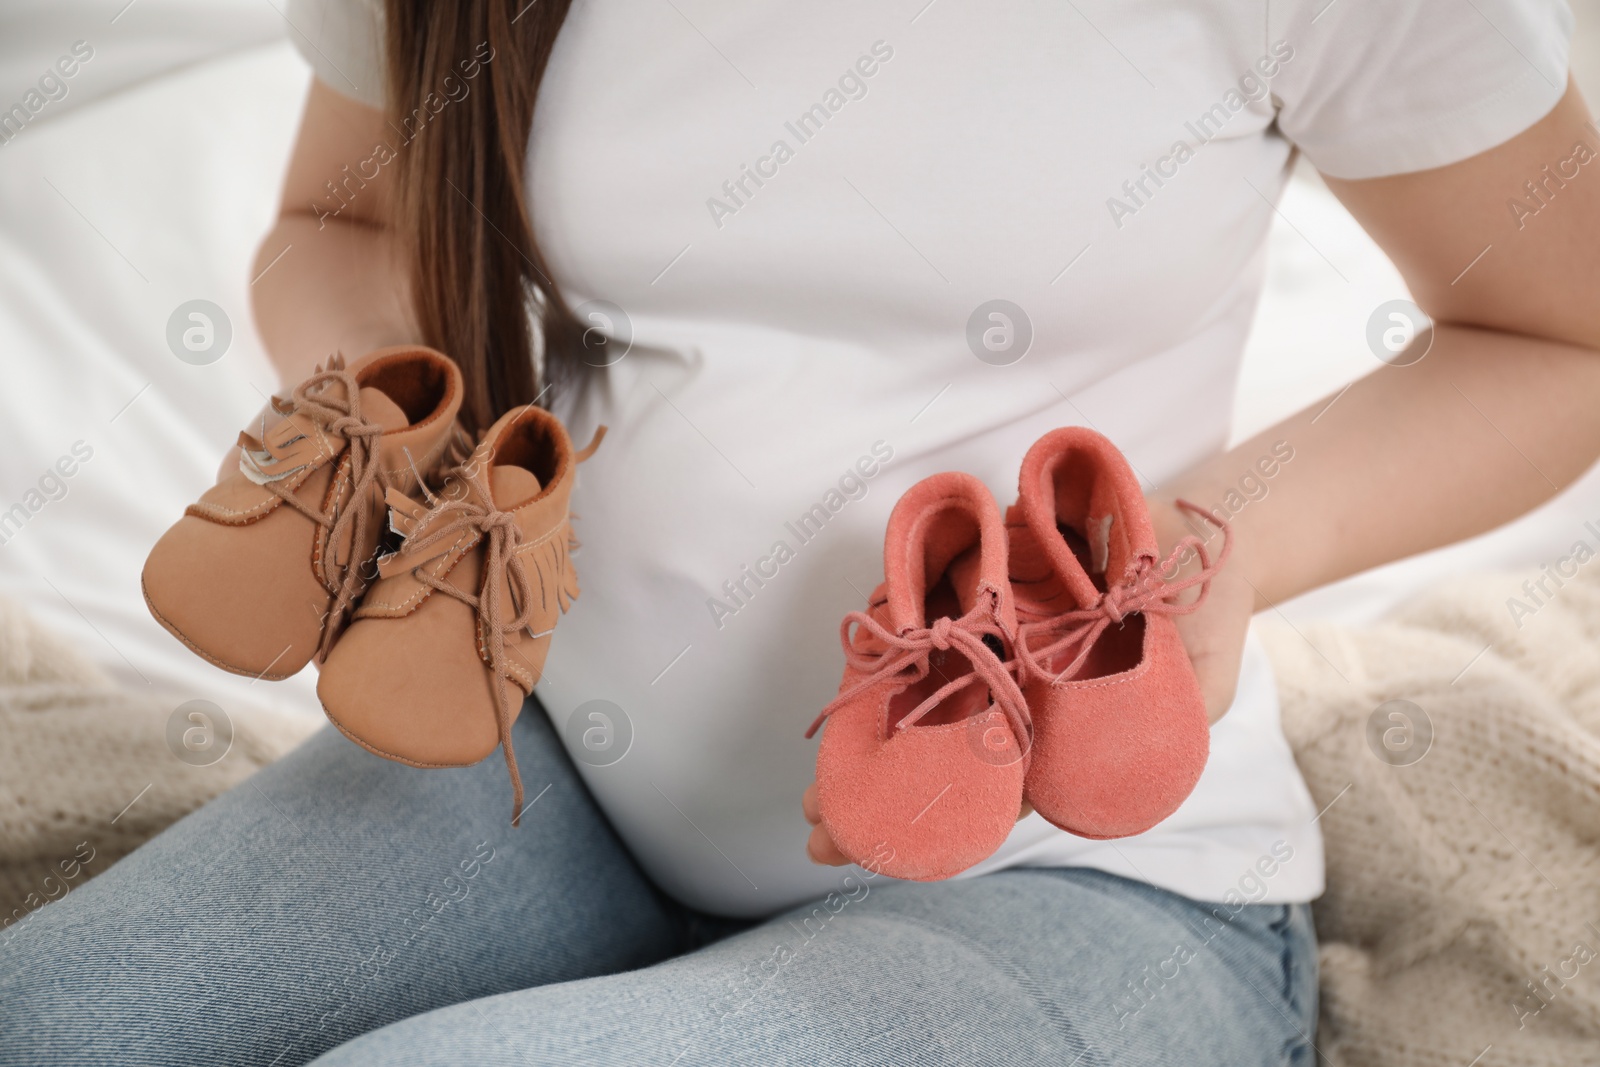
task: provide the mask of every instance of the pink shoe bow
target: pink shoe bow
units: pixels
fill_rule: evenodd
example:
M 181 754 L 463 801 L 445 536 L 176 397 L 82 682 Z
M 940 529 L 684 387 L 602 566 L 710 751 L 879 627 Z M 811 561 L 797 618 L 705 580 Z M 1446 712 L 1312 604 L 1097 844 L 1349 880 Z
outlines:
M 840 629 L 841 643 L 850 668 L 869 675 L 841 693 L 823 709 L 804 736 L 811 738 L 831 714 L 864 690 L 911 668 L 917 672 L 908 682 L 925 677 L 929 669 L 928 657 L 935 650 L 957 649 L 967 657 L 974 670 L 946 683 L 897 723 L 897 730 L 912 726 L 956 691 L 980 679 L 988 685 L 995 702 L 1007 716 L 1019 743 L 1024 749 L 1031 734 L 1031 721 L 1024 697 L 1012 673 L 1017 669 L 1017 660 L 1003 660 L 983 638 L 1010 638 L 999 615 L 999 592 L 984 584 L 979 601 L 961 618 L 939 617 L 927 628 L 910 628 L 896 635 L 866 611 L 854 611 L 845 616 Z M 881 643 L 882 649 L 861 649 L 852 641 L 851 624 L 857 624 Z

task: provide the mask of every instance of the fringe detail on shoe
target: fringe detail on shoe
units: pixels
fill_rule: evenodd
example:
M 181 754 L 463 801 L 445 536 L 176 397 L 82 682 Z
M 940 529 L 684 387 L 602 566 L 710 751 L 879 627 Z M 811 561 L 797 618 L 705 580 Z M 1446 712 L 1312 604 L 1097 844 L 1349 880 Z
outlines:
M 550 628 L 540 633 L 529 629 L 529 636 L 537 638 L 552 632 L 557 612 L 565 614 L 580 593 L 576 570 L 571 555 L 580 543 L 574 534 L 570 513 L 555 529 L 535 543 L 519 552 L 524 562 L 533 572 L 535 592 L 541 597 L 540 606 L 551 620 Z

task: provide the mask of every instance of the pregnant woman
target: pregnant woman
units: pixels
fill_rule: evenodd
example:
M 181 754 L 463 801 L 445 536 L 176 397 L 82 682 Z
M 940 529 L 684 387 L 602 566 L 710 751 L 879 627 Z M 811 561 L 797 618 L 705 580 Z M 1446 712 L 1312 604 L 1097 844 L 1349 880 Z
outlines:
M 1333 580 L 1498 526 L 1548 498 L 1600 455 L 1599 180 L 1588 165 L 1600 143 L 1565 69 L 1571 18 L 1561 2 L 1286 0 L 1260 4 L 851 2 L 290 0 L 295 42 L 315 70 L 276 225 L 262 242 L 254 293 L 258 328 L 287 386 L 332 354 L 427 343 L 459 363 L 470 430 L 530 401 L 557 412 L 580 443 L 611 427 L 574 494 L 583 592 L 555 636 L 545 675 L 513 731 L 527 799 L 518 827 L 508 826 L 504 764 L 426 771 L 381 760 L 330 729 L 53 905 L 0 946 L 0 1064 L 59 1064 L 1312 1064 L 1317 956 L 1308 904 L 1324 887 L 1317 815 L 1280 731 L 1273 675 L 1248 626 L 1254 614 Z M 1188 532 L 1179 497 L 1231 519 L 1233 553 L 1200 610 L 1177 619 L 1212 719 L 1210 762 L 1188 801 L 1154 830 L 1115 841 L 1075 837 L 1024 811 L 1001 850 L 957 879 L 914 884 L 848 864 L 818 820 L 806 727 L 839 688 L 838 622 L 879 580 L 884 523 L 897 496 L 932 472 L 969 470 L 1009 504 L 1022 454 L 1045 431 L 1067 424 L 1093 427 L 1117 443 L 1140 477 L 1164 552 Z M 1265 236 L 1300 152 L 1395 261 L 1432 326 L 1381 318 L 1384 362 L 1354 385 L 1234 448 L 1226 448 L 1238 364 L 1262 281 Z

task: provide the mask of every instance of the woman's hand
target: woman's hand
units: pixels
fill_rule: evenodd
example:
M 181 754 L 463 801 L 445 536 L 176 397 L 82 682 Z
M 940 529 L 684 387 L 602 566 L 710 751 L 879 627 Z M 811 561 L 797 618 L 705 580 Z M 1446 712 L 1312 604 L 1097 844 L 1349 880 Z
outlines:
M 820 825 L 820 816 L 817 797 L 817 785 L 813 782 L 804 792 L 802 802 L 804 816 L 813 828 L 808 839 L 806 848 L 808 856 L 814 863 L 833 866 L 842 866 L 851 862 L 838 848 L 825 828 Z
M 1229 559 L 1210 583 L 1204 602 L 1193 613 L 1174 616 L 1176 627 L 1193 664 L 1204 698 L 1209 721 L 1214 724 L 1225 714 L 1233 702 L 1249 623 L 1257 604 L 1257 591 L 1249 580 L 1250 554 L 1248 531 L 1234 523 Z M 1206 550 L 1214 562 L 1223 547 L 1223 533 L 1199 519 L 1190 519 L 1168 499 L 1149 500 L 1150 515 L 1164 557 L 1182 538 L 1192 534 L 1206 539 Z M 1201 563 L 1193 553 L 1170 579 L 1176 581 L 1199 570 Z M 1192 591 L 1184 599 L 1194 600 Z

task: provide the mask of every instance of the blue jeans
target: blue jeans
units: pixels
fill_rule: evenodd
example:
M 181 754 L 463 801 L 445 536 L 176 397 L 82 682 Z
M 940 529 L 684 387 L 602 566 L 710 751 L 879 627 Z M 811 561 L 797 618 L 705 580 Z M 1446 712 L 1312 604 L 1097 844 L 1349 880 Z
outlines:
M 515 831 L 506 824 L 504 767 L 495 759 L 464 770 L 414 770 L 373 757 L 330 730 L 159 835 L 104 874 L 0 935 L 0 1065 L 461 1065 L 891 1064 L 1224 1065 L 1311 1064 L 1316 988 L 1314 936 L 1306 906 L 1202 904 L 1140 883 L 1081 869 L 1022 869 L 932 885 L 853 877 L 837 895 L 758 924 L 719 920 L 670 901 L 641 874 L 594 804 L 536 705 L 517 723 L 515 744 L 533 805 Z

